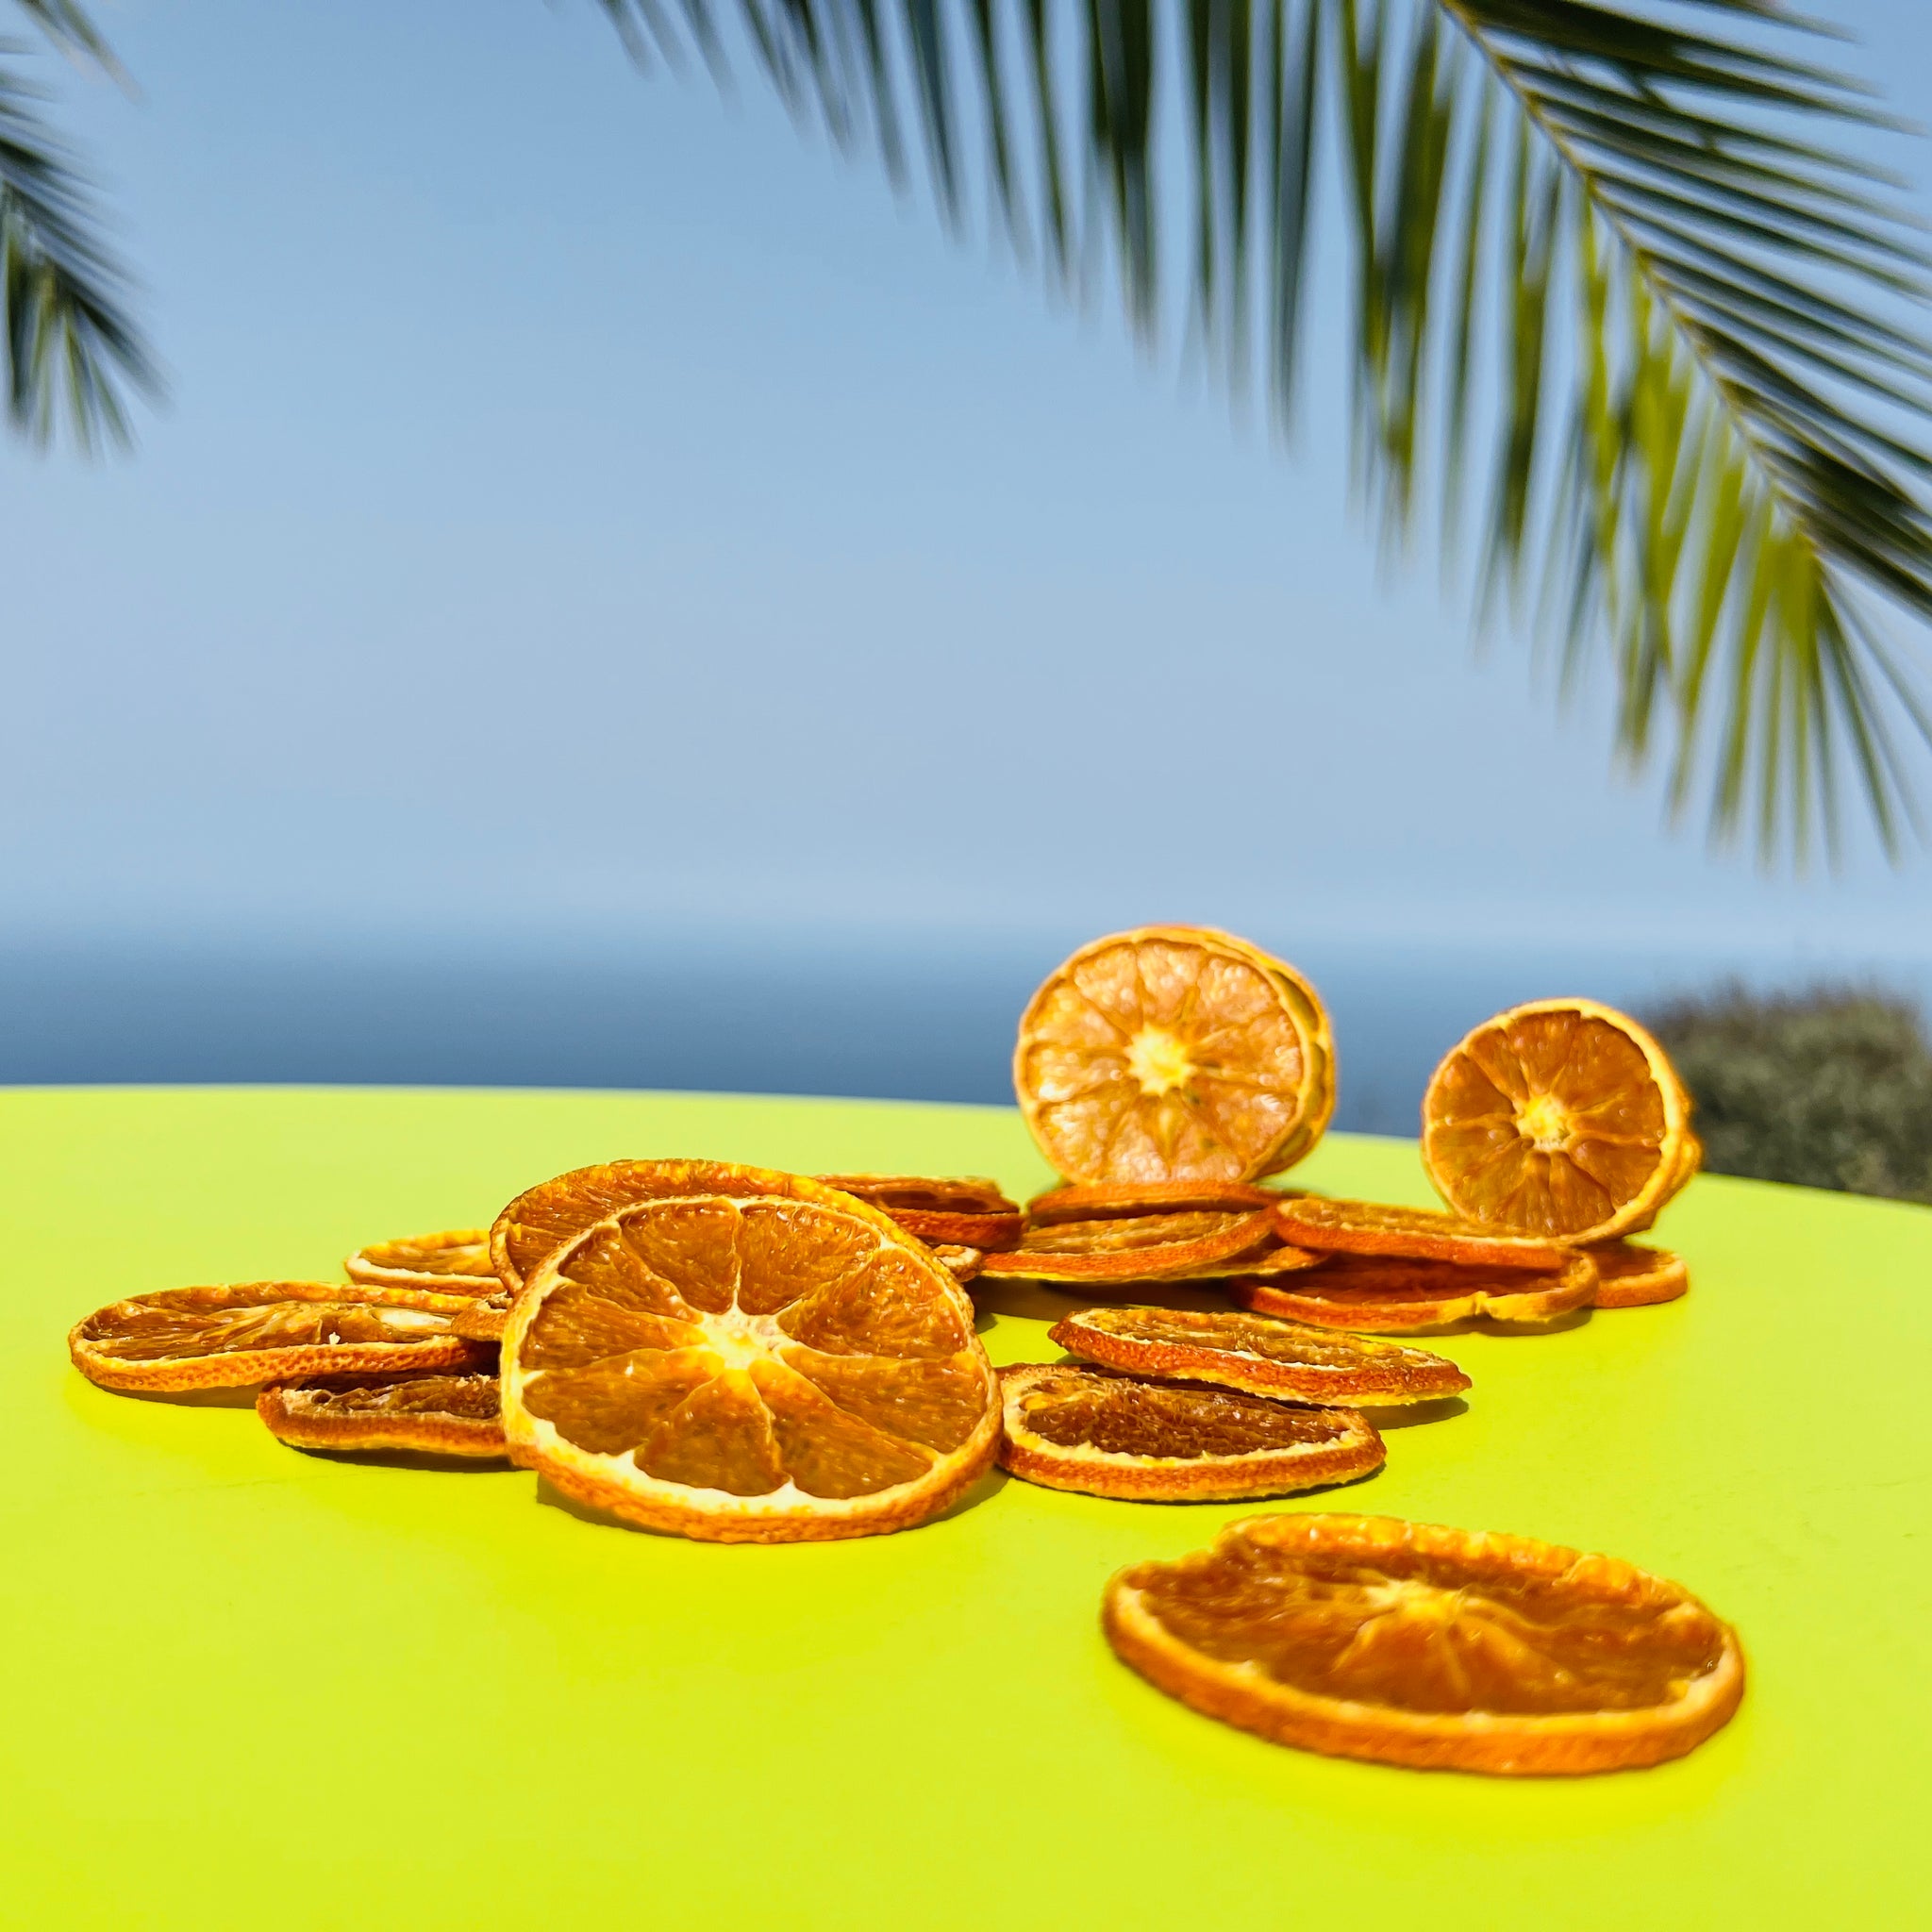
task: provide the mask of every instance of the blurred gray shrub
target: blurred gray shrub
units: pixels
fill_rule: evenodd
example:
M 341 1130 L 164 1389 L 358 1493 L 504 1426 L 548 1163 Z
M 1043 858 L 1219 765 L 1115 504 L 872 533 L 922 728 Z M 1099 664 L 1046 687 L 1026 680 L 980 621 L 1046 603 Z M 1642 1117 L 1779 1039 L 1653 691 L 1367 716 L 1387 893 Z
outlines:
M 1696 1101 L 1696 1129 L 1706 1143 L 1707 1171 L 1932 1203 L 1932 1056 L 1916 1006 L 1882 991 L 1823 987 L 1795 994 L 1760 995 L 1734 983 L 1702 998 L 1679 1000 L 1649 1020 Z

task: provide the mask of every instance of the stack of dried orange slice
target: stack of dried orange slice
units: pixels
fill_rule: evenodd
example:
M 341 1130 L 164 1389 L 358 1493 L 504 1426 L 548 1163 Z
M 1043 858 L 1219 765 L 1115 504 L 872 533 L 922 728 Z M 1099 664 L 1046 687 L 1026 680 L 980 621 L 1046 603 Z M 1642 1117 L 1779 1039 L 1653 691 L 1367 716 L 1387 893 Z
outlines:
M 1053 974 L 1024 1015 L 1013 1069 L 1022 1113 L 1061 1181 L 1022 1208 L 991 1179 L 877 1173 L 818 1175 L 698 1160 L 626 1160 L 574 1170 L 521 1192 L 492 1223 L 370 1244 L 346 1259 L 346 1282 L 262 1281 L 135 1294 L 87 1316 L 69 1336 L 74 1362 L 101 1387 L 140 1392 L 255 1388 L 258 1415 L 281 1441 L 308 1451 L 509 1460 L 608 1514 L 700 1540 L 759 1542 L 860 1537 L 928 1522 L 971 1490 L 993 1460 L 1043 1487 L 1141 1501 L 1280 1496 L 1373 1474 L 1387 1456 L 1374 1415 L 1455 1397 L 1471 1383 L 1453 1360 L 1387 1338 L 1478 1315 L 1520 1324 L 1682 1294 L 1678 1257 L 1631 1241 L 1698 1167 L 1688 1098 L 1660 1049 L 1636 1023 L 1587 1001 L 1543 1001 L 1486 1022 L 1444 1058 L 1424 1103 L 1424 1164 L 1448 1212 L 1324 1198 L 1266 1185 L 1315 1147 L 1334 1108 L 1334 1043 L 1319 998 L 1293 968 L 1225 932 L 1155 925 L 1094 941 Z M 1103 1621 L 1120 1656 L 1173 1695 L 1232 1723 L 1318 1751 L 1491 1772 L 1576 1772 L 1654 1762 L 1690 1749 L 1728 1719 L 1743 1684 L 1736 1635 L 1682 1589 L 1623 1564 L 1530 1541 L 1370 1518 L 1293 1515 L 1234 1524 L 1208 1552 L 1124 1570 L 1108 1588 Z M 1069 1358 L 991 1371 L 963 1284 L 981 1275 L 1045 1281 L 1105 1301 L 1070 1309 L 1047 1331 Z M 1150 1289 L 1195 1307 L 1137 1306 Z
M 1202 1500 L 1283 1494 L 1366 1475 L 1385 1460 L 1384 1442 L 1360 1408 L 1407 1405 L 1454 1395 L 1471 1385 L 1457 1364 L 1422 1350 L 1320 1330 L 1261 1315 L 1106 1306 L 1071 1312 L 1049 1330 L 1049 1338 L 1081 1359 L 1074 1363 L 1020 1365 L 1003 1370 L 1003 1466 L 1044 1486 L 1134 1500 Z

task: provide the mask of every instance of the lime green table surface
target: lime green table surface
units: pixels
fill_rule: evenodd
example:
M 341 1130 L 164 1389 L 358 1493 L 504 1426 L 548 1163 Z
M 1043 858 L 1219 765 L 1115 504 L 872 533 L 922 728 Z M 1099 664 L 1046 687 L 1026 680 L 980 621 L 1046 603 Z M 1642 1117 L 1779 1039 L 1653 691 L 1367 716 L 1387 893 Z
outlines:
M 991 1173 L 1021 1193 L 1047 1179 L 1016 1115 L 1003 1109 L 658 1094 L 313 1090 L 0 1091 L 0 1370 L 9 1438 L 0 1581 L 0 1922 L 26 1926 L 955 1928 L 1901 1926 L 1932 1923 L 1932 1210 L 1705 1176 L 1657 1228 L 1691 1263 L 1690 1297 L 1537 1338 L 1462 1333 L 1437 1343 L 1474 1378 L 1465 1413 L 1390 1432 L 1387 1469 L 1351 1489 L 1257 1506 L 1160 1506 L 1086 1499 L 996 1477 L 940 1522 L 893 1537 L 797 1547 L 710 1547 L 589 1520 L 521 1472 L 358 1465 L 280 1446 L 247 1408 L 105 1394 L 69 1369 L 62 1335 L 78 1315 L 125 1292 L 192 1282 L 328 1275 L 364 1240 L 485 1220 L 516 1190 L 566 1167 L 625 1155 L 698 1155 L 797 1169 Z M 1688 1584 L 1741 1629 L 1752 1676 L 1740 1716 L 1691 1757 L 1657 1770 L 1566 1781 L 1507 1781 L 1335 1761 L 1277 1747 L 1191 1714 L 1113 1660 L 1096 1623 L 1101 1586 L 1125 1561 L 1185 1552 L 1254 1507 L 1353 1509 L 1523 1533 L 1616 1554 Z M 1333 1135 L 1296 1175 L 1324 1189 L 1427 1201 L 1412 1145 Z M 981 1324 L 995 1361 L 1055 1358 L 1038 1313 L 1016 1300 Z

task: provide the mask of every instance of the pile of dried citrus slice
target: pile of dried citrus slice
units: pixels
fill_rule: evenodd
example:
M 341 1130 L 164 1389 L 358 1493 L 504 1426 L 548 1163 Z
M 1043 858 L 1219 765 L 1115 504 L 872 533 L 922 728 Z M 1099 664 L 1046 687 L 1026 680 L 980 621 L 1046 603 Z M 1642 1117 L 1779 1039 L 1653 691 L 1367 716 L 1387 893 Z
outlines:
M 1024 1014 L 1013 1068 L 1021 1112 L 1061 1182 L 1021 1208 L 992 1179 L 872 1173 L 818 1175 L 699 1160 L 623 1160 L 560 1174 L 518 1194 L 491 1224 L 374 1243 L 347 1257 L 344 1282 L 273 1281 L 140 1292 L 90 1314 L 69 1335 L 73 1361 L 100 1387 L 139 1393 L 251 1388 L 266 1428 L 306 1451 L 512 1461 L 608 1516 L 701 1540 L 760 1542 L 846 1538 L 912 1527 L 968 1494 L 993 1462 L 1043 1487 L 1136 1502 L 1279 1497 L 1374 1474 L 1387 1456 L 1374 1415 L 1451 1409 L 1470 1378 L 1447 1357 L 1387 1338 L 1481 1318 L 1521 1326 L 1681 1296 L 1683 1262 L 1631 1241 L 1698 1167 L 1687 1096 L 1660 1049 L 1633 1021 L 1586 1001 L 1540 1002 L 1486 1022 L 1443 1059 L 1424 1104 L 1423 1164 L 1448 1211 L 1337 1199 L 1266 1185 L 1315 1148 L 1335 1105 L 1333 1036 L 1312 987 L 1250 942 L 1202 927 L 1160 925 L 1097 940 L 1051 974 Z M 1194 1557 L 1130 1566 L 1108 1586 L 1103 1623 L 1122 1658 L 1188 1704 L 1269 1737 L 1323 1752 L 1491 1772 L 1577 1772 L 1649 1763 L 1687 1751 L 1726 1721 L 1742 1690 L 1736 1636 L 1688 1592 L 1622 1563 L 1520 1540 L 1357 1516 L 1250 1517 Z M 1070 1305 L 1045 1333 L 1067 1358 L 992 1371 L 966 1283 L 990 1313 L 1013 1276 L 1066 1291 Z

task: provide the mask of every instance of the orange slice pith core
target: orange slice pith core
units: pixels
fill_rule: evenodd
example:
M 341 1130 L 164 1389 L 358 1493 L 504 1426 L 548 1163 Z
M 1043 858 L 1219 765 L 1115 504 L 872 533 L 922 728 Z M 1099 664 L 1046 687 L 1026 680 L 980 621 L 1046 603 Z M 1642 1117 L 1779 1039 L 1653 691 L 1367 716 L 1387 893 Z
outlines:
M 1743 1693 L 1743 1658 L 1734 1632 L 1683 1588 L 1618 1561 L 1537 1541 L 1371 1517 L 1277 1513 L 1230 1524 L 1211 1548 L 1171 1562 L 1141 1562 L 1109 1583 L 1102 1613 L 1108 1638 L 1122 1657 L 1160 1688 L 1206 1713 L 1300 1748 L 1414 1766 L 1509 1774 L 1577 1774 L 1655 1763 L 1690 1750 L 1728 1720 Z
M 1338 1254 L 1284 1286 L 1241 1277 L 1231 1285 L 1235 1298 L 1251 1310 L 1322 1326 L 1374 1333 L 1414 1332 L 1480 1316 L 1515 1324 L 1546 1323 L 1593 1305 L 1597 1287 L 1596 1266 L 1588 1256 L 1574 1256 L 1559 1269 L 1545 1273 L 1514 1268 L 1469 1267 L 1447 1262 Z
M 1423 1107 L 1423 1160 L 1431 1181 L 1455 1212 L 1471 1221 L 1576 1242 L 1603 1241 L 1645 1224 L 1695 1170 L 1694 1155 L 1687 1146 L 1690 1101 L 1660 1046 L 1633 1020 L 1591 1001 L 1543 1001 L 1512 1009 L 1477 1027 L 1444 1058 L 1432 1078 Z
M 383 1374 L 469 1365 L 479 1356 L 479 1344 L 452 1333 L 454 1318 L 475 1305 L 474 1298 L 409 1290 L 337 1283 L 259 1282 L 180 1289 L 131 1297 L 93 1312 L 69 1332 L 70 1352 L 77 1369 L 99 1386 L 114 1390 L 174 1391 L 255 1384 L 321 1374 Z
M 329 1377 L 265 1387 L 257 1398 L 257 1412 L 272 1432 L 293 1446 L 338 1451 L 399 1451 L 499 1459 L 508 1454 L 501 1426 L 498 1379 L 494 1374 L 421 1375 L 395 1380 Z
M 1089 1307 L 1064 1317 L 1049 1330 L 1049 1338 L 1073 1354 L 1127 1373 L 1204 1381 L 1281 1400 L 1326 1406 L 1397 1406 L 1454 1394 L 1471 1386 L 1469 1377 L 1452 1361 L 1429 1352 L 1245 1312 L 1190 1312 L 1160 1307 Z
M 1314 1146 L 1333 1108 L 1333 1050 L 1326 1019 L 1311 988 L 1290 968 L 1240 940 L 1204 928 L 1152 925 L 1096 941 L 1071 957 L 1037 991 L 1022 1018 L 1014 1061 L 1015 1091 L 1028 1127 L 1056 1171 L 1073 1181 L 1250 1180 L 1286 1168 Z
M 748 1169 L 716 1171 L 743 1178 L 741 1191 L 648 1200 L 620 1210 L 550 1256 L 519 1299 L 503 1341 L 505 1425 L 512 1455 L 578 1499 L 647 1525 L 718 1541 L 785 1541 L 853 1536 L 906 1527 L 941 1509 L 989 1466 L 998 1446 L 997 1390 L 964 1292 L 941 1264 L 879 1212 L 804 1178 Z
M 1132 1500 L 1218 1500 L 1289 1493 L 1362 1476 L 1380 1467 L 1386 1451 L 1367 1419 L 1349 1409 L 1297 1407 L 1206 1385 L 1153 1381 L 1075 1364 L 1019 1365 L 1000 1371 L 1005 1421 L 1000 1462 L 1011 1472 L 1043 1486 Z
M 498 1285 L 489 1255 L 489 1229 L 461 1228 L 373 1243 L 357 1251 L 343 1261 L 344 1272 L 350 1280 L 364 1284 L 428 1287 L 454 1293 L 489 1292 Z M 467 1285 L 474 1280 L 477 1285 L 474 1291 Z
M 1619 1240 L 1589 1250 L 1599 1276 L 1593 1304 L 1599 1308 L 1611 1309 L 1657 1305 L 1682 1297 L 1689 1290 L 1689 1273 L 1683 1258 L 1673 1252 Z

